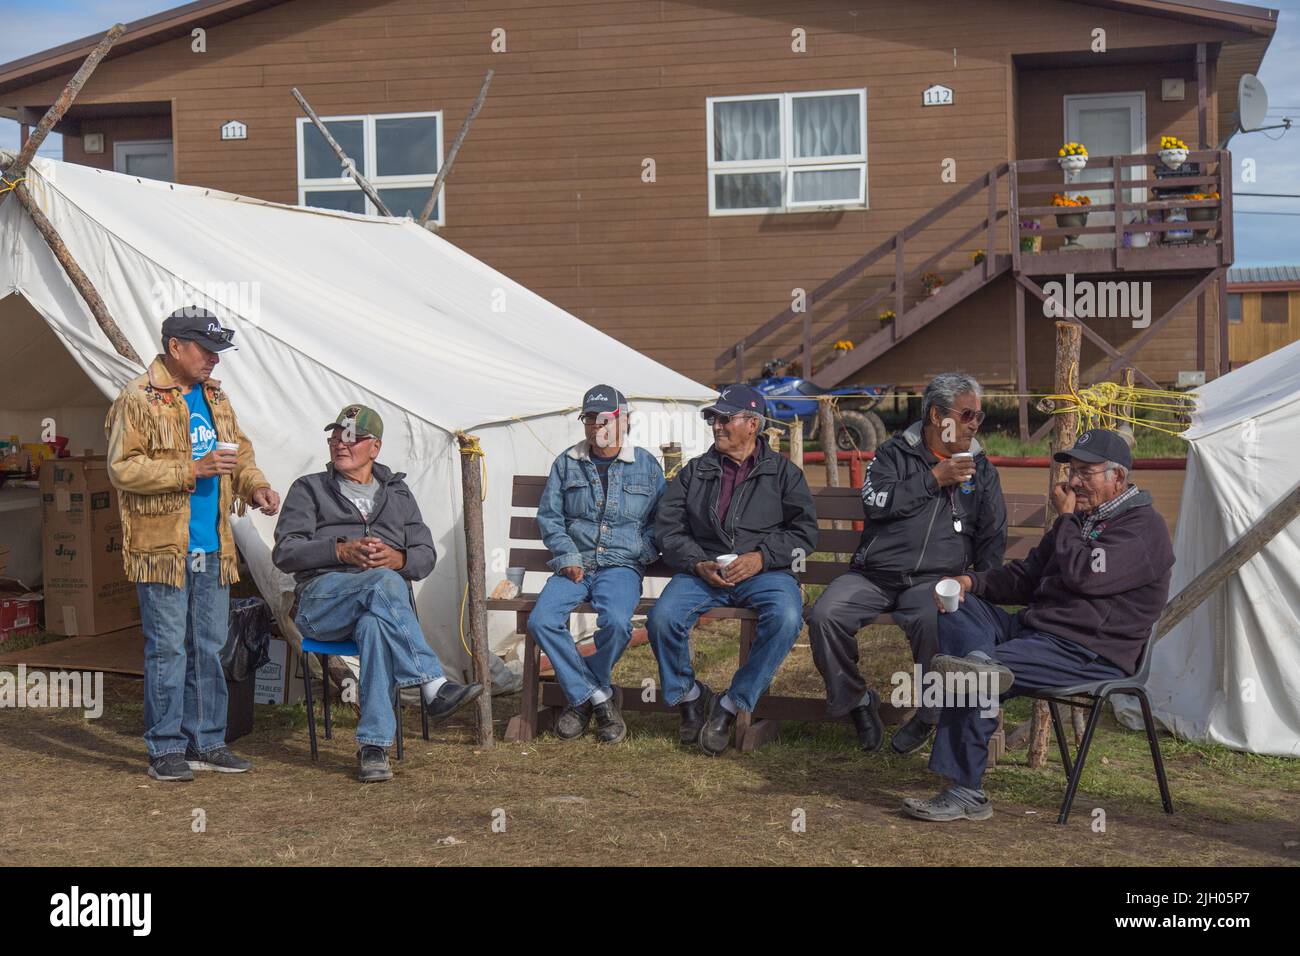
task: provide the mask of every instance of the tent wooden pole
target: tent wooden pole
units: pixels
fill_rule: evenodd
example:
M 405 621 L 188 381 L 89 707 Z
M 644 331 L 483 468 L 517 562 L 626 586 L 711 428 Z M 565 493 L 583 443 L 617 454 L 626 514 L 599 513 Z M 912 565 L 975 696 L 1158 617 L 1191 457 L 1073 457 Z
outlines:
M 124 24 L 118 23 L 109 30 L 71 78 L 59 96 L 46 112 L 33 132 L 24 138 L 16 159 L 5 171 L 5 177 L 12 180 L 21 177 L 50 131 L 63 117 L 93 72 L 125 30 Z M 4 203 L 7 193 L 0 193 L 0 204 Z
M 804 447 L 803 420 L 796 418 L 791 424 L 788 437 L 789 445 L 789 459 L 800 471 L 804 471 Z
M 466 565 L 474 679 L 483 684 L 484 690 L 477 702 L 476 743 L 481 747 L 491 747 L 494 742 L 486 610 L 485 563 L 481 469 L 483 454 L 477 437 L 458 431 L 456 435 L 461 456 L 464 530 L 466 546 Z
M 1059 320 L 1056 324 L 1056 350 L 1054 388 L 1056 395 L 1068 392 L 1078 374 L 1082 331 L 1077 323 Z M 1035 701 L 1030 730 L 1028 764 L 1031 768 L 1045 766 L 1048 740 L 1051 725 L 1049 708 L 1045 701 Z M 1050 450 L 1052 454 L 1072 446 L 1076 431 L 1078 415 L 1076 411 L 1067 411 L 1053 416 Z M 1049 478 L 1045 520 L 1045 529 L 1050 529 L 1059 515 L 1052 502 L 1051 490 L 1059 483 L 1066 480 L 1068 465 L 1052 461 L 1049 467 Z
M 379 197 L 378 193 L 365 177 L 356 169 L 355 162 L 349 158 L 317 114 L 296 87 L 290 91 L 301 107 L 339 159 L 343 166 L 381 214 L 392 218 L 392 213 Z
M 1205 569 L 1167 604 L 1156 626 L 1157 639 L 1161 638 L 1185 618 L 1231 575 L 1260 551 L 1284 528 L 1300 514 L 1300 484 L 1297 484 L 1267 512 L 1225 552 Z
M 461 127 L 449 150 L 447 157 L 439 169 L 429 197 L 418 219 L 420 225 L 435 231 L 437 226 L 429 223 L 435 204 L 460 148 L 467 135 L 470 125 L 482 108 L 495 71 L 490 68 L 486 74 L 477 98 Z
M 74 286 L 89 308 L 98 325 L 119 354 L 141 366 L 145 365 L 111 316 L 102 298 L 89 278 L 81 268 L 52 224 L 31 196 L 25 185 L 19 184 L 12 191 L 31 218 L 35 226 L 47 243 Z

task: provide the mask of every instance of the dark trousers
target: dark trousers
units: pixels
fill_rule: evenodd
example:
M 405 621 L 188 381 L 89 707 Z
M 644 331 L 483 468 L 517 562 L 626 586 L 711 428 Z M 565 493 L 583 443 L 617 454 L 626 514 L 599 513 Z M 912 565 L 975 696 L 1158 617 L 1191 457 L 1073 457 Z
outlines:
M 882 613 L 889 612 L 906 633 L 911 647 L 914 661 L 926 671 L 938 648 L 937 627 L 938 615 L 933 596 L 934 580 L 907 587 L 893 587 L 876 583 L 858 572 L 851 571 L 833 580 L 814 605 L 809 620 L 809 633 L 813 660 L 826 685 L 828 716 L 841 717 L 860 704 L 867 686 L 858 669 L 859 651 L 856 634 Z M 927 723 L 936 723 L 936 708 L 918 708 L 918 716 Z
M 1074 641 L 1022 627 L 1019 615 L 1014 615 L 969 593 L 957 612 L 938 615 L 938 638 L 941 653 L 963 657 L 978 649 L 1012 670 L 1015 681 L 1002 700 L 1028 692 L 1126 676 L 1127 672 Z M 928 768 L 962 786 L 978 789 L 987 763 L 988 743 L 997 726 L 997 717 L 982 717 L 979 706 L 942 708 Z

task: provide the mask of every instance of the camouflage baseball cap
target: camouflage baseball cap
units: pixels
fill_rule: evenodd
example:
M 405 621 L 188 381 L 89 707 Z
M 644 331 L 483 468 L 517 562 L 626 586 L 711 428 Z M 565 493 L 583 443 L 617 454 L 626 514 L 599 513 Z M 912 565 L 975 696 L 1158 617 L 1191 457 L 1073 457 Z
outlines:
M 340 427 L 346 429 L 351 428 L 356 437 L 371 436 L 382 440 L 383 434 L 383 423 L 379 414 L 374 410 L 363 405 L 353 404 L 344 407 L 339 413 L 335 420 L 326 425 L 324 430 L 329 431 L 336 427 Z

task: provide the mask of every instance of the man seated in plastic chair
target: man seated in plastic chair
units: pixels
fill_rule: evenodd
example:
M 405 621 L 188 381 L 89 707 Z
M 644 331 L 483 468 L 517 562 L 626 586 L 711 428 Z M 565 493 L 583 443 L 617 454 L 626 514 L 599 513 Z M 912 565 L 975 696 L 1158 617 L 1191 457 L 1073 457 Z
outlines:
M 1128 481 L 1132 455 L 1123 435 L 1097 428 L 1081 434 L 1073 448 L 1055 454 L 1055 461 L 1069 465 L 1069 479 L 1051 490 L 1059 517 L 1028 557 L 988 570 L 945 579 L 957 582 L 946 608 L 938 590 L 940 649 L 931 666 L 945 677 L 945 701 L 928 768 L 952 781 L 934 799 L 905 798 L 904 813 L 925 821 L 982 820 L 992 816 L 991 802 L 981 787 L 990 738 L 996 729 L 998 701 L 1017 694 L 1133 676 L 1152 629 L 1166 604 L 1174 558 L 1166 522 L 1153 506 L 1151 496 Z M 996 604 L 1028 605 L 1013 616 Z
M 287 493 L 275 533 L 274 564 L 296 578 L 295 620 L 304 637 L 327 642 L 354 639 L 360 651 L 360 717 L 357 728 L 359 780 L 366 783 L 391 779 L 387 750 L 393 743 L 397 720 L 392 704 L 395 688 L 420 686 L 423 705 L 432 723 L 441 721 L 482 694 L 482 684 L 459 685 L 445 678 L 439 660 L 425 640 L 411 602 L 410 583 L 431 574 L 436 558 L 432 536 L 402 475 L 377 462 L 384 428 L 378 412 L 361 405 L 348 405 L 326 427 L 330 461 L 324 471 L 298 478 Z

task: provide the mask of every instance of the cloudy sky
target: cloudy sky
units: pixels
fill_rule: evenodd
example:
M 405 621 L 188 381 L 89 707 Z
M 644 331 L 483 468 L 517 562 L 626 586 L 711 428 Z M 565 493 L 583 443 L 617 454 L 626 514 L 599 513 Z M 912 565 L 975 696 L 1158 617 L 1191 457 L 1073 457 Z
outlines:
M 1230 145 L 1237 161 L 1235 190 L 1240 193 L 1284 194 L 1258 197 L 1239 196 L 1235 215 L 1237 266 L 1300 263 L 1300 126 L 1284 134 L 1279 130 L 1236 136 Z M 107 28 L 115 21 L 129 22 L 181 4 L 179 0 L 0 0 L 0 13 L 6 26 L 0 33 L 0 64 Z M 1284 114 L 1300 122 L 1300 0 L 1275 0 L 1265 5 L 1280 9 L 1279 26 L 1259 74 L 1270 95 L 1269 123 L 1278 122 Z M 16 123 L 0 118 L 0 148 L 17 149 L 19 133 Z M 1254 159 L 1258 179 L 1253 183 L 1241 183 L 1241 160 Z M 62 148 L 59 136 L 50 136 L 40 153 L 60 158 Z M 1150 139 L 1159 131 L 1148 130 Z

